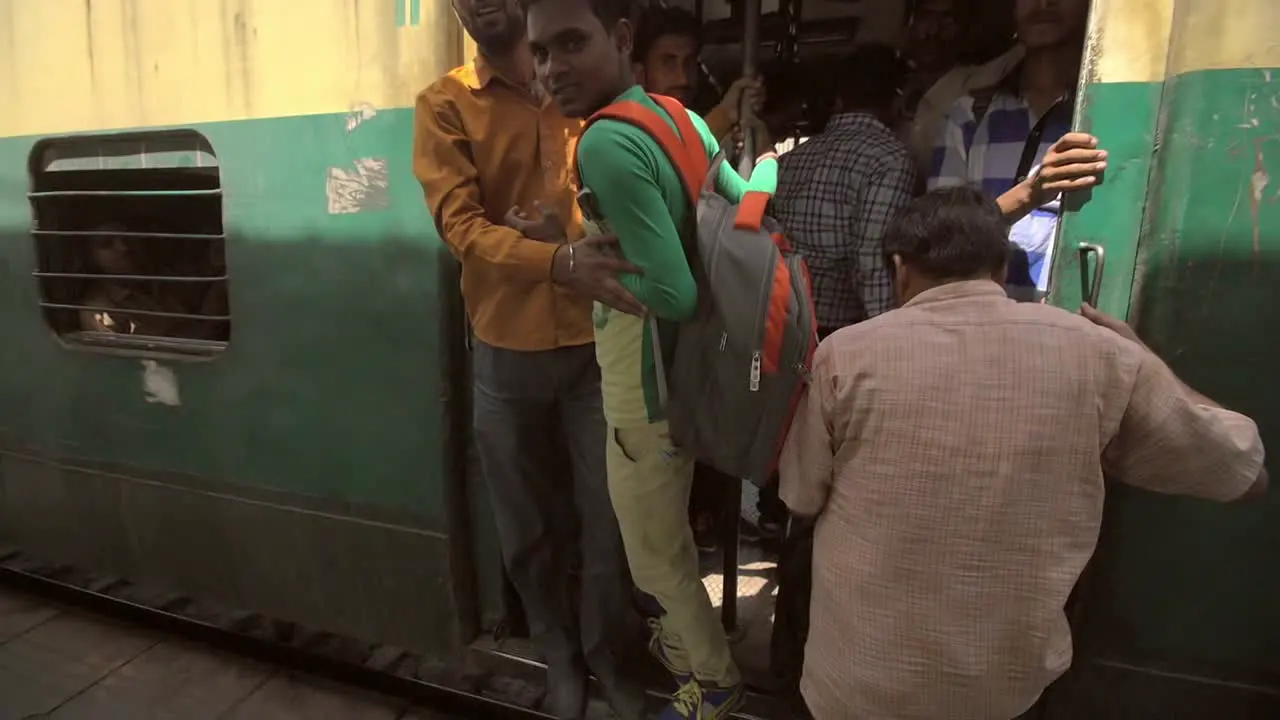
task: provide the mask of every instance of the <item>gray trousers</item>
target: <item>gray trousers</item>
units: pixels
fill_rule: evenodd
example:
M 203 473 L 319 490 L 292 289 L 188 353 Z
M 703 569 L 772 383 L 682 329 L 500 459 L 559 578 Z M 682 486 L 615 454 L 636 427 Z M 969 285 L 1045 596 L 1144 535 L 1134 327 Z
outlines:
M 631 620 L 630 582 L 618 526 L 607 489 L 605 465 L 606 424 L 603 415 L 599 371 L 593 344 L 535 352 L 508 351 L 475 341 L 473 358 L 474 398 L 474 429 L 483 473 L 490 491 L 506 571 L 524 606 L 533 639 L 549 665 L 585 661 L 591 671 L 603 678 L 616 673 Z M 565 447 L 569 450 L 572 472 L 568 478 L 555 462 L 554 449 Z M 575 563 L 581 568 L 580 598 L 571 598 L 570 572 Z M 559 439 L 551 433 L 558 428 L 565 435 Z

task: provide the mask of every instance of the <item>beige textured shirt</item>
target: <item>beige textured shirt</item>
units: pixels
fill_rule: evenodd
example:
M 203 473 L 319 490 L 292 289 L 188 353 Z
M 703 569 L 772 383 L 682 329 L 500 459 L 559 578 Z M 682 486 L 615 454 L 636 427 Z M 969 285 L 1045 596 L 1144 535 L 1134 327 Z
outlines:
M 1007 720 L 1029 709 L 1045 687 L 1070 666 L 1072 647 L 1063 605 L 1095 547 L 1102 515 L 1105 472 L 1109 477 L 1155 491 L 1226 501 L 1242 496 L 1260 472 L 1264 452 L 1255 424 L 1242 415 L 1193 403 L 1167 366 L 1145 349 L 1082 318 L 1051 306 L 1013 302 L 994 282 L 972 280 L 929 290 L 901 308 L 837 332 L 819 346 L 810 387 L 787 440 L 781 467 L 781 497 L 799 515 L 817 515 L 811 621 L 801 689 L 817 720 Z

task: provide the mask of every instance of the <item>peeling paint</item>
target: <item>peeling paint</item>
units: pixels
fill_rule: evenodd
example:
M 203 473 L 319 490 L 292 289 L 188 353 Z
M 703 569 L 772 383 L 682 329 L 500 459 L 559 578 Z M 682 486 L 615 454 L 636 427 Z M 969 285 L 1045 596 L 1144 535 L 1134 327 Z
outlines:
M 166 405 L 175 407 L 181 405 L 177 377 L 172 369 L 161 365 L 153 360 L 146 359 L 140 361 L 143 369 L 142 374 L 142 381 L 145 402 Z
M 1255 263 L 1260 259 L 1261 252 L 1260 241 L 1260 216 L 1263 194 L 1270 180 L 1269 174 L 1266 169 L 1263 151 L 1263 141 L 1260 139 L 1255 142 L 1255 165 L 1250 184 L 1250 192 L 1252 223 L 1252 250 Z
M 361 102 L 354 106 L 346 119 L 346 128 L 347 132 L 351 132 L 367 121 L 371 119 L 377 115 L 377 109 L 373 104 L 366 102 Z
M 354 161 L 352 169 L 333 167 L 329 168 L 326 183 L 326 191 L 329 214 L 351 214 L 385 209 L 389 207 L 389 177 L 387 160 L 378 158 L 362 158 Z

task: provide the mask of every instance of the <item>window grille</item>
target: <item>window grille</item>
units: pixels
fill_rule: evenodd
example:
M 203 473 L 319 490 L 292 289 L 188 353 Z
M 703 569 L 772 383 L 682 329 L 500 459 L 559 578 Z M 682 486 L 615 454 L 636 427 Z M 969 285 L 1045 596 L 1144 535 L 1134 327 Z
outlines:
M 47 323 L 65 342 L 78 345 L 202 356 L 220 354 L 230 340 L 231 322 L 218 160 L 207 140 L 196 131 L 184 131 L 48 139 L 37 144 L 31 155 L 31 192 L 27 195 L 32 206 L 40 304 Z

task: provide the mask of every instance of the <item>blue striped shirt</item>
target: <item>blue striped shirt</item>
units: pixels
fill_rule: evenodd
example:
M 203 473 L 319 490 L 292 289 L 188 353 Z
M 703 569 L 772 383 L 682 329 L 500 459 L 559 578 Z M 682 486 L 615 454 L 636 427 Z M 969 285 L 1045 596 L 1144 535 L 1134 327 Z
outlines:
M 1025 143 L 1039 118 L 1023 100 L 1010 90 L 1002 89 L 993 96 L 985 114 L 980 121 L 974 117 L 974 97 L 966 96 L 957 101 L 948 112 L 941 135 L 935 144 L 932 169 L 928 182 L 929 189 L 975 183 L 994 198 L 1012 189 L 1019 181 L 1015 176 Z M 1010 231 L 1010 239 L 1027 253 L 1032 279 L 1040 292 L 1046 292 L 1060 207 L 1060 198 L 1056 198 L 1017 221 Z M 1034 173 L 1051 146 L 1070 130 L 1070 117 L 1050 120 L 1045 126 L 1030 172 Z

